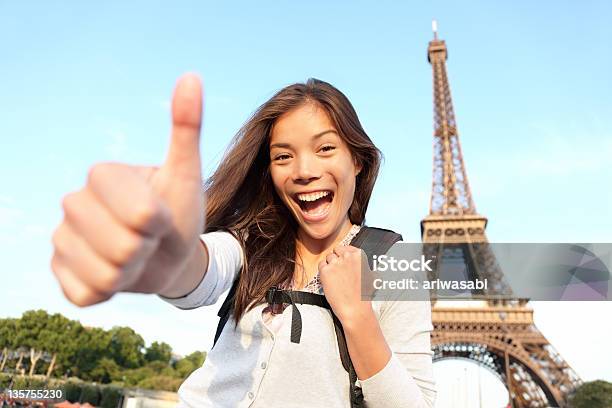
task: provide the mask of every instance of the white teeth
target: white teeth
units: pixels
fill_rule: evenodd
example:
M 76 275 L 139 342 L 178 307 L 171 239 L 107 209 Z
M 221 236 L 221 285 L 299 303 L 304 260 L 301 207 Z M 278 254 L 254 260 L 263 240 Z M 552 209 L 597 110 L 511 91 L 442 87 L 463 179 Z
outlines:
M 317 200 L 321 198 L 330 194 L 330 192 L 328 191 L 320 191 L 318 192 L 297 194 L 298 199 L 302 201 L 309 201 L 309 202 Z

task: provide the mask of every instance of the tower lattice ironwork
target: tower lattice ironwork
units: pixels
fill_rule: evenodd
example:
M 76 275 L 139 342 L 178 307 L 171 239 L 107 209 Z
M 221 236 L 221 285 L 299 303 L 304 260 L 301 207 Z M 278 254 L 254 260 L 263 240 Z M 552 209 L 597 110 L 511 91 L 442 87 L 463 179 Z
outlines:
M 421 222 L 421 232 L 425 251 L 436 260 L 430 278 L 444 277 L 451 270 L 456 274 L 458 263 L 464 266 L 461 273 L 465 279 L 488 279 L 490 290 L 470 293 L 470 298 L 480 298 L 480 302 L 435 301 L 432 313 L 434 328 L 432 343 L 435 361 L 451 358 L 468 359 L 492 371 L 507 387 L 512 408 L 537 407 L 566 407 L 569 394 L 580 384 L 580 379 L 537 328 L 533 320 L 533 310 L 528 307 L 526 299 L 513 299 L 512 290 L 508 285 L 490 247 L 485 232 L 488 219 L 477 213 L 469 185 L 459 139 L 446 67 L 447 49 L 445 42 L 438 39 L 437 28 L 434 21 L 434 39 L 429 42 L 428 59 L 433 69 L 434 125 L 433 179 L 429 214 Z

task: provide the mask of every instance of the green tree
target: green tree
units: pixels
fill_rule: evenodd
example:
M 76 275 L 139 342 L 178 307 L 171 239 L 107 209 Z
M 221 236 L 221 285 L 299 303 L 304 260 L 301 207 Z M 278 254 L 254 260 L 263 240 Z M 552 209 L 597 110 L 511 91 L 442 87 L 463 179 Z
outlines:
M 206 357 L 206 352 L 196 351 L 186 356 L 185 358 L 193 362 L 197 369 L 198 368 L 202 366 L 204 362 Z
M 108 384 L 116 380 L 121 380 L 122 374 L 121 368 L 117 364 L 115 361 L 107 357 L 102 357 L 97 363 L 95 367 L 89 374 L 90 379 L 99 383 Z
M 23 351 L 20 368 L 43 374 L 49 371 L 56 377 L 66 375 L 105 384 L 112 383 L 128 386 L 136 386 L 142 383 L 146 388 L 175 390 L 183 379 L 203 364 L 205 353 L 196 351 L 170 366 L 172 348 L 165 342 L 155 342 L 145 349 L 142 337 L 129 327 L 115 327 L 110 330 L 93 327 L 85 327 L 78 321 L 68 319 L 60 314 L 50 314 L 43 310 L 32 310 L 25 312 L 20 319 L 0 319 L 0 351 L 5 347 L 14 351 Z M 13 360 L 11 368 L 15 367 Z
M 28 365 L 31 373 L 36 373 L 37 364 L 40 358 L 56 356 L 53 366 L 45 363 L 42 367 L 49 368 L 57 377 L 67 373 L 71 375 L 81 376 L 85 379 L 91 379 L 89 372 L 96 367 L 98 360 L 109 353 L 110 337 L 109 333 L 99 328 L 86 329 L 78 321 L 70 320 L 60 314 L 49 315 L 45 310 L 32 310 L 24 313 L 21 318 L 11 322 L 1 322 L 0 327 L 0 337 L 4 343 L 10 343 L 11 348 L 15 349 L 22 347 L 28 352 L 22 362 L 24 366 Z
M 160 361 L 168 364 L 170 361 L 172 353 L 172 349 L 171 346 L 164 342 L 159 343 L 154 341 L 146 350 L 144 357 L 147 362 Z
M 160 375 L 165 375 L 175 377 L 177 376 L 176 372 L 173 367 L 166 363 L 159 361 L 154 361 L 146 364 L 148 365 L 144 366 L 151 369 L 157 374 Z
M 190 375 L 193 371 L 202 366 L 206 357 L 206 353 L 200 351 L 196 351 L 183 358 L 176 362 L 175 367 L 176 372 L 181 378 L 185 378 Z
M 585 383 L 578 387 L 576 391 L 570 400 L 570 408 L 612 408 L 612 383 L 600 380 L 594 381 Z
M 7 364 L 8 357 L 6 352 L 10 349 L 16 348 L 15 344 L 15 340 L 17 332 L 17 319 L 8 318 L 4 319 L 0 319 L 0 353 L 3 357 L 0 357 L 0 372 L 2 372 Z
M 150 367 L 146 366 L 134 369 L 128 369 L 123 371 L 122 374 L 125 386 L 130 387 L 135 387 L 138 383 L 147 378 L 150 378 L 158 374 Z
M 21 318 L 17 320 L 14 329 L 15 333 L 12 339 L 13 348 L 23 347 L 28 349 L 30 374 L 34 374 L 39 360 L 42 356 L 62 355 L 63 358 L 57 360 L 51 370 L 59 366 L 64 367 L 70 363 L 65 359 L 74 348 L 75 346 L 74 336 L 70 333 L 74 325 L 81 326 L 78 322 L 72 321 L 59 314 L 49 315 L 45 310 L 32 310 L 24 312 Z
M 29 362 L 29 375 L 34 374 L 36 365 L 42 354 L 43 341 L 40 333 L 44 331 L 49 319 L 49 314 L 42 310 L 24 312 L 17 324 L 17 332 L 14 340 L 17 346 L 25 348 L 30 357 Z M 22 362 L 26 365 L 27 358 Z
M 95 328 L 82 328 L 77 335 L 76 340 L 76 346 L 72 353 L 71 373 L 74 375 L 86 380 L 93 380 L 92 374 L 93 370 L 97 367 L 100 360 L 105 357 L 112 359 L 112 354 L 110 349 L 111 341 L 111 334 L 101 328 L 93 327 Z
M 74 352 L 77 346 L 77 340 L 74 335 L 74 331 L 83 330 L 79 322 L 68 319 L 60 314 L 56 313 L 46 317 L 46 323 L 40 334 L 39 347 L 46 352 L 55 357 L 52 363 L 53 365 L 49 368 L 51 373 L 56 372 L 63 373 L 70 363 L 69 360 L 70 353 Z
M 121 366 L 127 368 L 133 368 L 142 367 L 144 360 L 143 350 L 144 348 L 144 339 L 132 329 L 128 327 L 115 327 L 110 330 L 111 339 L 110 346 L 111 357 Z
M 148 389 L 169 391 L 176 392 L 182 383 L 182 379 L 180 379 L 162 375 L 156 375 L 158 376 L 149 377 L 144 379 L 137 384 L 138 387 Z
M 0 319 L 0 349 L 7 348 L 11 349 L 16 348 L 16 344 L 15 340 L 17 335 L 17 327 L 18 319 L 8 318 Z

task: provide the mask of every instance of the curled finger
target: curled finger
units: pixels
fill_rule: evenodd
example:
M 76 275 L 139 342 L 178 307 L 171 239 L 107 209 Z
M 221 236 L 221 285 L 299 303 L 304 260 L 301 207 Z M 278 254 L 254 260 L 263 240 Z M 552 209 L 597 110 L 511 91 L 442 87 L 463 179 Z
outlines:
M 112 294 L 120 290 L 129 276 L 136 274 L 132 269 L 125 270 L 109 262 L 98 255 L 82 237 L 75 233 L 73 229 L 66 223 L 62 223 L 54 235 L 54 241 L 57 255 L 61 257 L 63 264 L 82 282 L 96 292 Z
M 93 305 L 108 300 L 113 295 L 98 292 L 83 282 L 62 262 L 61 257 L 54 255 L 51 262 L 51 266 L 52 270 L 59 282 L 62 290 L 67 299 L 74 304 L 80 307 Z
M 339 257 L 333 252 L 326 256 L 326 263 L 329 264 L 334 264 L 339 262 Z

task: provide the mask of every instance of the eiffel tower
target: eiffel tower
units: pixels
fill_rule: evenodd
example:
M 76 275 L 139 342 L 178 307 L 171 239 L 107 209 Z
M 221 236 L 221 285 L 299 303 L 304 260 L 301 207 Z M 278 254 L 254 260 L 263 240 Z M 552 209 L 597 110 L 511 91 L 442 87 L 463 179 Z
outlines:
M 458 265 L 464 265 L 460 269 L 464 279 L 488 278 L 489 290 L 470 293 L 471 301 L 435 300 L 432 308 L 434 361 L 449 359 L 467 359 L 488 369 L 498 377 L 508 390 L 510 406 L 514 408 L 537 407 L 567 407 L 569 396 L 582 381 L 536 327 L 533 320 L 533 310 L 527 305 L 528 299 L 515 299 L 491 250 L 485 232 L 488 219 L 477 213 L 470 189 L 461 149 L 446 70 L 447 48 L 444 41 L 438 39 L 436 21 L 433 25 L 434 37 L 428 47 L 428 58 L 433 70 L 434 119 L 433 180 L 429 214 L 421 222 L 421 231 L 424 250 L 436 259 L 431 278 L 448 276 L 449 271 L 456 273 Z

